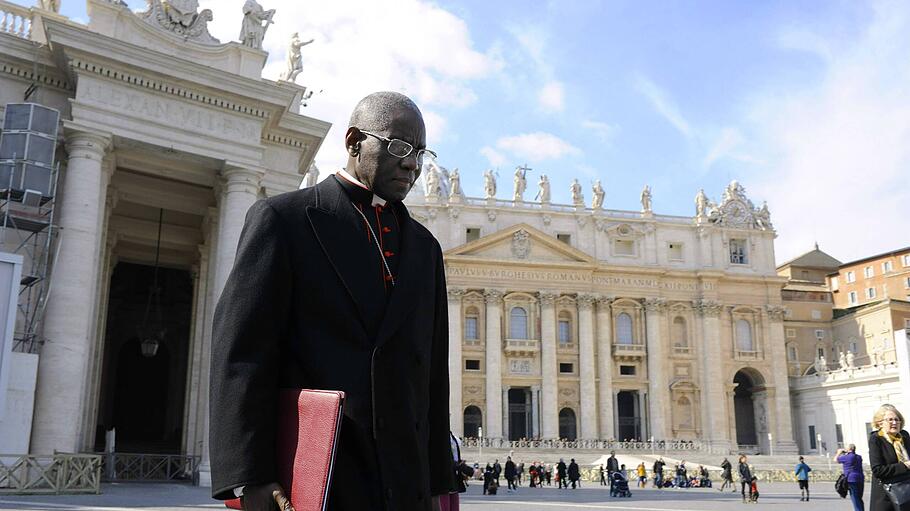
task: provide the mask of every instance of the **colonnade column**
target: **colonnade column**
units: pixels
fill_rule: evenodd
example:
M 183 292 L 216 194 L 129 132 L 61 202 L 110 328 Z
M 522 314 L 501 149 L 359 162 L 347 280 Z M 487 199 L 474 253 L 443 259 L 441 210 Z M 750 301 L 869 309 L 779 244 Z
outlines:
M 793 435 L 790 404 L 789 381 L 786 360 L 786 350 L 783 323 L 785 308 L 781 306 L 767 306 L 768 325 L 768 343 L 763 347 L 766 353 L 774 362 L 771 366 L 773 383 L 776 390 L 773 396 L 775 414 L 774 421 L 776 427 L 774 432 L 775 440 L 774 452 L 783 454 L 796 453 L 798 449 Z
M 511 387 L 507 385 L 502 387 L 502 428 L 503 432 L 502 437 L 507 440 L 510 439 L 510 429 L 509 424 L 510 414 L 508 394 Z
M 201 390 L 198 406 L 200 410 L 202 427 L 202 442 L 201 459 L 199 469 L 199 486 L 211 487 L 211 474 L 209 444 L 209 422 L 208 403 L 210 375 L 210 359 L 214 310 L 218 296 L 215 292 L 216 275 L 212 268 L 213 262 L 217 256 L 218 240 L 220 229 L 218 208 L 210 207 L 203 222 L 203 231 L 205 243 L 199 247 L 200 253 L 200 264 L 205 261 L 205 279 L 199 283 L 204 289 L 203 297 L 205 306 L 202 310 L 203 320 L 201 334 L 200 374 L 198 379 Z
M 612 348 L 612 320 L 610 306 L 613 298 L 598 296 L 597 301 L 596 323 L 597 339 L 597 357 L 598 361 L 597 370 L 599 381 L 598 389 L 599 431 L 599 438 L 605 440 L 615 439 L 614 418 L 613 367 Z
M 540 417 L 539 413 L 540 401 L 540 397 L 541 385 L 532 385 L 531 390 L 532 423 L 532 427 L 528 438 L 540 438 Z
M 262 170 L 249 168 L 241 166 L 226 164 L 222 171 L 221 192 L 218 197 L 219 213 L 217 249 L 215 264 L 214 301 L 219 300 L 227 279 L 233 266 L 240 237 L 247 211 L 259 197 L 260 181 L 264 173 Z
M 542 429 L 540 437 L 544 439 L 558 439 L 558 384 L 556 346 L 556 321 L 555 302 L 557 294 L 549 292 L 541 292 L 539 296 L 541 307 L 541 374 L 543 385 L 541 396 L 541 419 Z
M 598 435 L 597 425 L 598 421 L 596 406 L 597 400 L 595 377 L 594 346 L 595 342 L 594 335 L 594 304 L 597 296 L 586 294 L 580 294 L 577 299 L 579 314 L 579 362 L 581 426 L 580 430 L 582 439 L 596 439 Z
M 485 388 L 486 410 L 484 423 L 485 427 L 484 435 L 488 438 L 503 438 L 502 424 L 503 418 L 501 357 L 502 349 L 501 322 L 503 291 L 496 289 L 486 289 L 484 293 L 486 308 L 485 320 L 486 374 Z
M 449 393 L 450 429 L 458 438 L 463 436 L 462 380 L 462 371 L 463 367 L 462 356 L 463 337 L 462 330 L 462 298 L 465 289 L 449 287 L 448 291 L 449 365 Z
M 666 404 L 669 391 L 665 362 L 667 355 L 665 348 L 662 331 L 666 301 L 657 297 L 645 300 L 647 336 L 648 379 L 649 385 L 648 399 L 650 424 L 650 435 L 657 440 L 669 440 L 669 430 L 667 426 L 667 420 L 669 416 L 669 409 Z
M 69 159 L 60 188 L 62 197 L 57 212 L 61 231 L 57 256 L 53 270 L 54 288 L 47 305 L 43 332 L 46 341 L 41 350 L 39 361 L 30 450 L 33 454 L 51 454 L 55 451 L 80 452 L 87 446 L 81 445 L 81 429 L 87 396 L 82 395 L 86 388 L 91 347 L 96 341 L 93 337 L 102 261 L 101 256 L 105 205 L 112 167 L 103 167 L 103 160 L 111 144 L 111 135 L 68 128 L 65 137 Z
M 722 307 L 717 301 L 703 300 L 695 303 L 695 309 L 700 319 L 700 327 L 702 334 L 702 343 L 700 354 L 701 384 L 702 429 L 706 438 L 712 445 L 725 450 L 730 448 L 729 428 L 728 423 L 729 418 L 725 405 L 723 365 L 720 355 L 721 347 L 719 317 Z

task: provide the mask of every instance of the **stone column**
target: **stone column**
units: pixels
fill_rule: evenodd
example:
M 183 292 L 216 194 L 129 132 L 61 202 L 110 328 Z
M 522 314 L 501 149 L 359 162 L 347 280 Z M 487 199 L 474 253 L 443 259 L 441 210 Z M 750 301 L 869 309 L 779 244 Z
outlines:
M 206 311 L 207 301 L 208 247 L 204 245 L 198 245 L 199 261 L 193 268 L 193 279 L 194 283 L 192 325 L 188 393 L 185 434 L 184 439 L 184 453 L 202 456 L 203 445 L 207 440 L 202 435 L 204 428 L 204 416 L 207 411 L 207 399 L 209 388 L 209 384 L 207 368 L 210 350 L 206 342 L 205 331 L 212 326 L 207 320 Z
M 502 423 L 503 423 L 502 380 L 501 356 L 502 350 L 501 322 L 503 291 L 495 289 L 487 289 L 484 293 L 486 305 L 485 323 L 486 377 L 485 392 L 486 402 L 485 437 L 492 439 L 503 438 Z
M 725 393 L 725 400 L 724 405 L 726 409 L 726 415 L 731 418 L 727 422 L 731 447 L 732 451 L 738 449 L 738 444 L 736 428 L 735 413 L 735 390 L 738 385 L 737 383 L 729 383 L 724 385 Z
M 450 421 L 450 430 L 458 437 L 463 437 L 462 376 L 463 372 L 462 351 L 463 342 L 462 325 L 462 299 L 465 289 L 448 287 L 448 314 L 449 336 L 449 365 L 450 391 L 449 395 Z
M 57 218 L 61 231 L 53 275 L 53 291 L 47 303 L 43 332 L 45 340 L 39 360 L 30 450 L 33 454 L 51 454 L 55 452 L 81 452 L 88 446 L 81 445 L 81 428 L 87 396 L 83 395 L 87 384 L 89 357 L 92 344 L 96 342 L 92 335 L 96 316 L 99 282 L 102 270 L 101 256 L 105 204 L 112 167 L 101 164 L 111 144 L 110 135 L 67 128 L 66 137 L 68 163 L 59 190 L 62 196 L 57 207 Z
M 785 308 L 781 306 L 768 306 L 766 316 L 770 327 L 764 330 L 768 332 L 764 348 L 766 355 L 772 362 L 771 367 L 773 384 L 776 391 L 773 395 L 773 405 L 769 403 L 769 409 L 774 409 L 774 440 L 775 444 L 774 449 L 775 454 L 792 454 L 797 452 L 798 448 L 794 439 L 790 411 L 790 400 L 789 383 L 786 360 L 786 348 L 783 321 Z
M 205 306 L 203 312 L 202 350 L 200 357 L 200 373 L 199 377 L 200 387 L 204 389 L 199 398 L 199 406 L 201 418 L 201 434 L 202 443 L 201 458 L 199 470 L 199 485 L 205 487 L 211 487 L 211 474 L 209 450 L 209 422 L 208 403 L 210 375 L 210 356 L 212 341 L 212 332 L 214 312 L 217 298 L 215 291 L 215 273 L 212 269 L 212 261 L 217 255 L 217 250 L 219 231 L 219 216 L 217 208 L 209 208 L 203 227 L 203 232 L 205 236 L 205 245 L 200 247 L 200 260 L 206 260 L 204 287 L 204 298 Z
M 723 371 L 723 361 L 721 355 L 721 337 L 719 316 L 723 307 L 717 302 L 709 300 L 702 300 L 695 303 L 695 309 L 699 319 L 699 328 L 702 334 L 702 345 L 699 353 L 700 363 L 701 389 L 702 426 L 705 438 L 713 445 L 725 451 L 730 448 L 729 428 L 728 424 L 729 416 L 726 411 L 724 390 L 725 386 Z
M 580 438 L 585 440 L 598 439 L 598 421 L 596 404 L 597 400 L 595 374 L 594 347 L 595 343 L 594 334 L 594 304 L 597 296 L 587 294 L 580 294 L 577 299 L 579 315 L 579 357 L 580 401 L 581 418 L 580 425 Z
M 558 410 L 558 386 L 556 344 L 556 321 L 555 302 L 557 294 L 549 292 L 541 292 L 539 296 L 541 307 L 541 338 L 542 342 L 541 357 L 541 377 L 542 381 L 541 404 L 541 418 L 542 430 L 540 435 L 542 439 L 557 439 L 559 431 Z
M 599 420 L 600 430 L 599 438 L 603 440 L 615 439 L 614 418 L 613 364 L 612 349 L 612 320 L 610 306 L 613 298 L 607 297 L 598 297 L 596 317 L 597 347 L 598 401 Z
M 670 416 L 667 404 L 669 391 L 665 361 L 667 357 L 666 343 L 663 337 L 664 313 L 666 306 L 666 301 L 657 297 L 645 300 L 647 336 L 647 356 L 648 362 L 649 400 L 650 434 L 657 440 L 670 440 L 667 421 Z
M 261 170 L 226 164 L 221 173 L 221 192 L 218 197 L 219 214 L 217 251 L 215 261 L 215 269 L 214 298 L 217 303 L 234 263 L 237 247 L 247 212 L 254 202 L 258 199 L 261 179 L 264 174 Z
M 532 429 L 528 438 L 540 438 L 540 412 L 539 408 L 540 404 L 540 397 L 541 385 L 532 385 L 531 390 L 532 424 Z
M 509 384 L 502 387 L 502 427 L 503 431 L 502 436 L 505 440 L 510 440 L 510 430 L 509 426 L 510 418 L 510 409 L 508 395 L 510 388 Z

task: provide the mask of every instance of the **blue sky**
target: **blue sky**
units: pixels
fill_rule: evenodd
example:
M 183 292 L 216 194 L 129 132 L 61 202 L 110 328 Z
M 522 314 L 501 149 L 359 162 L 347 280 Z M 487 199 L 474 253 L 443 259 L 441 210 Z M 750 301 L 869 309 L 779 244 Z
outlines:
M 275 79 L 283 68 L 286 42 L 292 31 L 317 41 L 304 49 L 304 70 L 298 82 L 318 92 L 304 113 L 336 124 L 316 160 L 324 174 L 341 166 L 344 156 L 341 139 L 347 114 L 359 98 L 372 90 L 391 89 L 409 93 L 425 111 L 430 142 L 446 168 L 459 167 L 468 195 L 481 195 L 481 174 L 487 167 L 500 169 L 500 197 L 510 196 L 510 174 L 518 163 L 530 165 L 529 195 L 534 196 L 538 173 L 546 173 L 553 184 L 553 201 L 568 202 L 571 178 L 580 178 L 589 201 L 591 180 L 601 179 L 607 192 L 605 208 L 638 209 L 638 194 L 645 183 L 653 188 L 655 212 L 692 215 L 694 194 L 701 188 L 717 200 L 730 179 L 739 179 L 757 206 L 767 199 L 778 234 L 777 257 L 780 262 L 810 249 L 816 239 L 824 250 L 845 261 L 909 245 L 910 164 L 910 5 L 905 2 L 821 1 L 678 2 L 604 1 L 420 1 L 261 0 L 263 6 L 279 10 L 264 43 L 272 55 L 263 75 Z M 202 7 L 214 10 L 213 34 L 225 41 L 237 38 L 242 0 L 201 0 Z M 83 1 L 63 0 L 63 14 L 85 20 Z M 132 0 L 131 8 L 142 9 L 146 2 Z

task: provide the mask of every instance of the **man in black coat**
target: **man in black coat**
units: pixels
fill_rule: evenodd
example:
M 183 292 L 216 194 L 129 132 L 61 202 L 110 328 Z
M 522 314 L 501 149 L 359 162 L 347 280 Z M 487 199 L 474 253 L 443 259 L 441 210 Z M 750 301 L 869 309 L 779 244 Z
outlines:
M 580 470 L 574 458 L 572 458 L 568 467 L 568 476 L 571 483 L 573 489 L 576 489 L 576 485 L 580 486 Z
M 562 458 L 559 462 L 557 465 L 557 473 L 559 480 L 559 485 L 558 485 L 560 489 L 564 488 L 568 488 L 567 475 L 567 468 Z
M 344 390 L 346 398 L 329 501 L 329 510 L 429 511 L 439 506 L 437 497 L 453 491 L 453 457 L 449 443 L 447 298 L 441 248 L 430 232 L 411 218 L 402 202 L 418 177 L 425 153 L 425 128 L 421 113 L 413 101 L 398 93 L 375 93 L 363 99 L 355 109 L 344 141 L 349 155 L 346 170 L 327 178 L 316 186 L 259 201 L 249 209 L 233 268 L 215 312 L 211 369 L 210 438 L 213 496 L 222 500 L 242 494 L 246 510 L 287 509 L 283 490 L 275 480 L 276 395 L 279 387 Z
M 610 482 L 609 483 L 610 489 L 613 490 L 613 481 L 612 474 L 620 469 L 618 460 L 615 456 L 615 451 L 611 451 L 610 456 L 607 461 L 607 476 Z

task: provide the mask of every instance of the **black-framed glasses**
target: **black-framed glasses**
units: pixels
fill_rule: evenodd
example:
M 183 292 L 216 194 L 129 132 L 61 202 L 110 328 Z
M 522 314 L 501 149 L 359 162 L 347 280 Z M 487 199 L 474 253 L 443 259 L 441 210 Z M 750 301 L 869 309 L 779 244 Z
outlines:
M 414 150 L 414 146 L 403 140 L 385 137 L 365 130 L 360 130 L 362 134 L 372 136 L 386 143 L 388 154 L 402 159 L 408 157 Z M 425 156 L 429 154 L 433 159 L 437 158 L 437 154 L 433 151 L 428 149 L 418 149 L 416 155 L 418 167 L 423 164 Z

